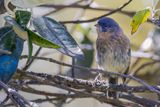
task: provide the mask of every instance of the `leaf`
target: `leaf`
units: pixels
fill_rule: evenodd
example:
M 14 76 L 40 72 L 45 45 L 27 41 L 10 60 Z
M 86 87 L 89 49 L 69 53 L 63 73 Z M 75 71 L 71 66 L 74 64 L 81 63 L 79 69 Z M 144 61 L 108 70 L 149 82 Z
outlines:
M 32 41 L 33 43 L 39 46 L 47 48 L 57 48 L 55 49 L 60 48 L 60 46 L 44 38 L 40 36 L 28 29 L 26 29 L 28 33 L 29 37 Z
M 28 54 L 27 65 L 29 63 L 32 56 L 33 49 L 32 40 L 32 36 L 28 30 L 28 51 L 29 49 Z
M 15 18 L 17 23 L 24 29 L 25 29 L 31 17 L 31 13 L 29 11 L 17 10 L 15 13 Z
M 9 24 L 13 26 L 13 29 L 17 35 L 21 38 L 25 40 L 28 40 L 28 34 L 32 36 L 31 38 L 33 43 L 34 43 L 42 47 L 49 48 L 60 48 L 60 46 L 44 38 L 40 36 L 39 36 L 27 28 L 26 28 L 24 31 L 18 23 L 17 25 L 17 23 L 12 17 L 8 16 L 6 16 L 5 19 Z
M 140 25 L 141 24 L 145 22 L 146 20 L 147 22 L 147 20 L 150 15 L 151 14 L 150 9 L 145 9 L 137 12 L 136 13 L 133 17 L 132 21 L 130 25 L 132 27 L 131 34 L 135 33 L 139 27 Z
M 64 26 L 52 19 L 47 17 L 39 17 L 41 18 L 37 18 L 33 19 L 33 24 L 36 30 L 40 35 L 48 40 L 49 40 L 55 43 L 60 45 L 61 47 L 61 48 L 57 50 L 65 54 L 66 55 L 77 58 L 81 59 L 85 58 L 84 57 L 82 50 L 79 47 L 75 40 L 73 38 L 68 32 L 65 28 Z
M 0 49 L 5 50 L 12 52 L 15 50 L 15 37 L 16 35 L 11 27 L 2 27 L 4 28 L 0 28 Z
M 24 29 L 26 29 L 28 23 L 31 17 L 31 13 L 29 11 L 17 10 L 15 13 L 15 18 L 17 23 Z M 32 40 L 30 35 L 28 35 L 28 54 L 27 65 L 29 63 L 32 55 L 33 49 Z
M 13 18 L 9 16 L 5 16 L 4 18 L 8 24 L 10 24 L 13 28 L 13 29 L 18 36 L 24 40 L 27 40 L 28 38 L 28 33 L 22 28 L 21 27 L 15 20 L 14 18 L 13 20 Z

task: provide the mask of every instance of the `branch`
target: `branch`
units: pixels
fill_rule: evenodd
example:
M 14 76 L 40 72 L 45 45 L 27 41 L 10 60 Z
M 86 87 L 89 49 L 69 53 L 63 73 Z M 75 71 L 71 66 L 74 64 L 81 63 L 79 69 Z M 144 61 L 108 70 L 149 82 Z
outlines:
M 34 61 L 34 58 L 31 58 L 28 64 L 27 63 L 23 69 L 24 71 L 28 69 Z M 39 47 L 37 51 L 35 52 L 34 56 L 38 56 L 40 52 L 42 49 L 42 47 Z
M 131 79 L 141 84 L 150 90 L 150 91 L 155 92 L 158 94 L 160 94 L 160 91 L 151 86 L 142 80 L 131 75 L 127 75 L 116 72 L 111 72 L 105 71 L 98 69 L 89 68 L 75 65 L 74 66 L 69 64 L 58 61 L 51 58 L 39 57 L 31 56 L 35 58 L 35 59 L 39 59 L 42 60 L 47 61 L 58 64 L 69 67 L 73 67 L 79 69 L 89 71 L 98 73 L 99 72 L 105 75 L 106 76 L 116 75 L 117 76 L 126 78 Z M 20 58 L 29 58 L 27 57 L 29 56 L 25 55 Z
M 47 95 L 71 98 L 82 98 L 91 97 L 96 99 L 100 101 L 100 102 L 104 102 L 107 103 L 121 107 L 125 107 L 129 104 L 120 100 L 110 99 L 106 97 L 104 93 L 110 90 L 118 92 L 119 91 L 125 91 L 129 93 L 136 90 L 136 88 L 140 91 L 142 91 L 141 90 L 137 88 L 141 88 L 141 87 L 132 87 L 120 85 L 112 85 L 108 87 L 108 83 L 107 85 L 106 82 L 102 81 L 97 83 L 98 82 L 93 81 L 89 81 L 80 79 L 74 79 L 69 77 L 59 76 L 54 76 L 46 74 L 40 73 L 28 72 L 24 72 L 17 72 L 25 75 L 25 77 L 28 77 L 34 80 L 34 82 L 37 81 L 40 83 L 44 83 L 41 85 L 50 85 L 59 88 L 64 89 L 68 91 L 74 92 L 76 94 L 64 94 L 60 95 L 55 93 L 50 93 L 42 91 L 36 90 L 31 90 L 31 93 L 39 94 L 41 95 L 45 94 Z M 155 101 L 137 96 L 129 94 L 125 94 L 121 92 L 119 97 L 122 99 L 128 100 L 142 105 L 151 107 L 153 106 L 160 105 L 160 103 L 159 101 Z M 23 91 L 27 91 L 30 92 L 29 90 L 22 88 Z M 123 89 L 116 88 L 118 87 L 116 86 L 123 88 Z M 142 87 L 143 90 L 145 87 Z M 131 88 L 130 89 L 130 90 L 127 89 Z M 149 90 L 147 89 L 146 89 L 147 91 Z M 156 88 L 158 88 L 157 86 Z M 113 88 L 110 88 L 111 87 Z
M 74 88 L 76 87 L 78 89 L 85 89 L 93 91 L 99 91 L 104 92 L 109 91 L 107 90 L 114 91 L 125 92 L 129 94 L 132 93 L 134 93 L 147 92 L 145 91 L 149 92 L 153 92 L 151 91 L 147 88 L 144 86 L 130 86 L 119 84 L 121 85 L 116 84 L 118 85 L 109 85 L 108 87 L 108 83 L 104 80 L 96 82 L 96 81 L 89 80 L 77 79 L 75 77 L 75 79 L 68 77 L 57 75 L 59 76 L 54 76 L 46 74 L 41 74 L 40 72 L 40 74 L 32 72 L 26 73 L 27 72 L 22 73 L 22 71 L 18 71 L 18 73 L 25 75 L 29 74 L 30 75 L 40 76 L 42 78 L 52 78 L 51 82 L 52 81 L 53 81 L 57 84 L 59 84 L 63 82 L 63 84 L 65 84 L 71 87 L 73 86 Z M 51 85 L 50 83 L 38 82 L 40 81 L 32 80 L 28 80 L 26 81 L 24 77 L 24 81 L 20 80 L 21 81 L 21 85 Z M 160 90 L 158 87 L 160 86 L 151 86 L 158 90 Z M 23 88 L 22 89 L 26 90 L 27 89 L 20 86 L 18 89 L 19 89 Z M 12 81 L 13 86 L 14 85 L 18 84 L 17 82 L 13 83 Z M 39 93 L 36 94 L 39 94 L 41 93 L 43 95 L 45 94 L 42 92 Z M 50 93 L 44 93 L 47 95 Z M 57 81 L 61 81 L 60 83 Z M 33 93 L 35 92 L 30 92 Z M 51 94 L 50 96 L 52 96 Z
M 25 103 L 26 104 L 31 107 L 30 103 L 23 97 L 20 95 L 14 90 L 10 88 L 5 84 L 1 81 L 0 82 L 0 88 L 4 89 L 4 90 L 7 94 L 7 98 L 6 99 L 10 98 L 16 107 L 18 107 L 18 105 L 22 107 L 22 106 L 25 107 Z M 5 102 L 0 103 L 2 104 Z
M 156 60 L 160 60 L 160 56 L 156 55 L 157 54 L 147 52 L 139 51 L 132 51 L 131 54 L 132 57 L 139 58 L 143 58 Z
M 113 11 L 113 9 L 109 8 L 96 7 L 92 7 L 89 5 L 83 5 L 75 4 L 67 5 L 59 4 L 61 5 L 49 4 L 44 4 L 46 5 L 41 5 L 38 7 L 44 7 L 51 8 L 60 9 L 64 8 L 62 9 L 67 8 L 77 8 L 86 9 L 100 11 Z M 136 13 L 133 11 L 127 11 L 123 10 L 123 12 L 121 9 L 120 11 L 116 11 L 126 15 L 130 17 L 131 17 Z
M 115 10 L 109 8 L 95 7 L 91 7 L 91 6 L 87 4 L 88 5 L 80 5 L 76 3 L 74 3 L 72 4 L 68 5 L 64 5 L 60 4 L 62 5 L 48 4 L 38 6 L 40 7 L 55 8 L 57 9 L 49 13 L 45 14 L 45 16 L 50 14 L 53 13 L 54 13 L 62 9 L 69 8 L 76 8 L 87 9 L 99 11 L 112 11 L 102 16 L 100 16 L 95 19 L 95 18 L 87 20 L 83 20 L 69 21 L 61 21 L 61 23 L 67 23 L 65 24 L 70 23 L 84 23 L 96 21 L 97 19 L 105 16 L 108 16 L 115 13 L 116 12 L 117 12 L 121 13 L 130 17 L 131 17 L 137 12 L 131 11 L 129 11 L 121 10 L 125 7 L 122 7 L 122 9 L 119 8 Z M 147 22 L 151 23 L 153 22 L 149 19 L 148 18 Z M 130 3 L 126 2 L 128 3 L 127 5 Z M 122 5 L 124 6 L 126 4 Z
M 65 7 L 61 7 L 57 8 L 57 9 L 43 15 L 46 16 L 59 11 L 63 9 L 65 9 Z M 75 2 L 74 2 L 69 5 L 75 5 L 82 2 L 84 0 L 80 0 Z
M 94 18 L 86 20 L 82 20 L 68 21 L 62 21 L 60 22 L 64 24 L 73 23 L 77 23 L 75 24 L 82 23 L 87 23 L 95 21 L 99 19 L 100 18 L 113 14 L 119 11 L 120 11 L 125 7 L 131 2 L 133 1 L 131 0 L 129 0 L 129 1 L 125 3 L 120 7 L 108 13 Z

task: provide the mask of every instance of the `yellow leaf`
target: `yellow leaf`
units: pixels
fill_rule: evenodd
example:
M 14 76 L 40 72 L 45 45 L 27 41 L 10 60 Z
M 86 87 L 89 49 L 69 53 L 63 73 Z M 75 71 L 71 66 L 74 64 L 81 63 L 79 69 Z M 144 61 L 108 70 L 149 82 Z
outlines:
M 150 9 L 148 9 L 148 8 L 137 12 L 136 13 L 133 17 L 132 21 L 130 25 L 132 27 L 131 34 L 135 33 L 139 27 L 140 25 L 141 24 L 145 22 L 146 20 L 147 22 L 147 20 L 150 15 L 151 14 Z

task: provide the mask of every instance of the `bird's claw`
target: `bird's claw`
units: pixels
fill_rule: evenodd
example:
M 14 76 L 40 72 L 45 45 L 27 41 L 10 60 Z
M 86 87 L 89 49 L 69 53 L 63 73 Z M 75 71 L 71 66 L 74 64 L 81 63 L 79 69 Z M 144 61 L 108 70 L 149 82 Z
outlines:
M 101 73 L 97 73 L 99 74 L 95 77 L 94 82 L 96 82 L 96 83 L 100 81 L 101 79 L 102 81 L 102 74 Z

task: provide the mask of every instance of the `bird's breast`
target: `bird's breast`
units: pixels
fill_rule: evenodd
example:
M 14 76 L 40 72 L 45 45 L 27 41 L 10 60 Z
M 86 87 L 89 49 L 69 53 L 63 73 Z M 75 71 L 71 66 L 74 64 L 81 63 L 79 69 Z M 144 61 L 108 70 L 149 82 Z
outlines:
M 98 38 L 97 41 L 97 59 L 98 65 L 102 68 L 107 71 L 114 72 L 118 72 L 122 73 L 126 71 L 125 70 L 128 68 L 130 61 L 130 57 L 125 46 L 124 47 L 122 43 L 121 45 L 118 41 L 113 41 L 100 38 Z

